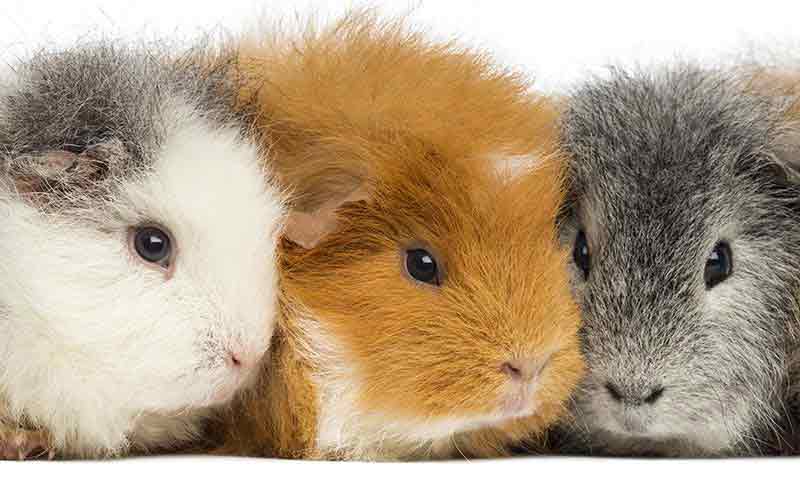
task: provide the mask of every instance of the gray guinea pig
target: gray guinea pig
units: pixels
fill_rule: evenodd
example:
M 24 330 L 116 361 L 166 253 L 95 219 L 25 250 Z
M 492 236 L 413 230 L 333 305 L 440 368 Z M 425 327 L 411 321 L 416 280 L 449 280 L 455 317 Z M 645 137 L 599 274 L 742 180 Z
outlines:
M 782 447 L 789 424 L 785 404 L 790 344 L 796 329 L 800 244 L 798 193 L 791 151 L 792 132 L 785 119 L 790 102 L 752 91 L 746 78 L 679 64 L 649 73 L 614 70 L 609 78 L 593 80 L 575 92 L 563 120 L 563 143 L 570 156 L 571 186 L 561 231 L 562 242 L 573 248 L 572 282 L 583 316 L 582 343 L 588 366 L 587 376 L 575 397 L 575 420 L 567 430 L 567 442 L 591 453 L 700 456 L 770 453 Z

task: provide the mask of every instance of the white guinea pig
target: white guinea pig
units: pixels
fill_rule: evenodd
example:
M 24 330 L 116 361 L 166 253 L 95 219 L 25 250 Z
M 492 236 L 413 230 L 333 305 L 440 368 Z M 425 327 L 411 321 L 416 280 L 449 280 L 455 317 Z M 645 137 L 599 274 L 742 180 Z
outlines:
M 276 304 L 275 245 L 283 217 L 283 195 L 265 178 L 262 152 L 249 141 L 245 122 L 230 111 L 226 64 L 218 55 L 192 53 L 176 58 L 159 49 L 100 43 L 55 53 L 41 54 L 22 64 L 0 94 L 0 326 L 0 457 L 21 458 L 40 453 L 69 457 L 93 457 L 171 449 L 198 439 L 205 418 L 249 381 L 268 345 Z

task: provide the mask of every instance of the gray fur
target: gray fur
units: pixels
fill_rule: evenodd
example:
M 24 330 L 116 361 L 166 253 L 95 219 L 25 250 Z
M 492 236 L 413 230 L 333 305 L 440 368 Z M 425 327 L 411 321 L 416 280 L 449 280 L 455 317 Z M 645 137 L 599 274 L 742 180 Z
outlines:
M 234 110 L 237 87 L 233 72 L 235 65 L 232 54 L 220 46 L 204 41 L 189 49 L 178 50 L 164 42 L 147 45 L 102 41 L 77 46 L 61 51 L 44 51 L 18 64 L 2 83 L 0 90 L 0 191 L 15 189 L 42 211 L 64 215 L 77 226 L 101 230 L 110 234 L 109 238 L 124 237 L 128 228 L 148 221 L 151 214 L 136 212 L 142 208 L 123 195 L 126 181 L 146 178 L 167 141 L 176 131 L 196 123 L 209 123 L 220 129 L 238 130 L 244 140 L 252 134 L 250 122 Z M 149 417 L 133 431 L 141 434 L 129 436 L 136 451 L 169 448 L 195 437 L 209 410 L 188 410 L 175 418 Z M 97 453 L 118 453 L 119 449 L 97 450 L 78 439 L 65 454 L 93 456 Z M 0 401 L 0 422 L 6 415 L 5 401 Z M 0 302 L 0 320 L 6 320 L 6 306 Z
M 58 203 L 65 193 L 86 193 L 94 188 L 102 191 L 104 180 L 111 185 L 116 177 L 138 175 L 151 163 L 168 131 L 176 127 L 174 105 L 182 104 L 210 122 L 239 126 L 246 122 L 233 116 L 235 81 L 232 76 L 233 57 L 205 41 L 180 52 L 164 42 L 136 45 L 102 40 L 61 51 L 44 51 L 13 68 L 14 75 L 6 81 L 0 95 L 0 155 L 5 174 L 16 180 L 35 179 L 42 181 L 34 187 L 42 196 L 54 191 L 56 196 L 47 201 Z M 53 152 L 69 153 L 62 162 L 51 161 Z M 76 164 L 59 170 L 59 163 Z M 96 168 L 75 168 L 94 164 Z
M 785 407 L 789 351 L 796 329 L 800 214 L 794 168 L 784 157 L 792 132 L 782 117 L 788 102 L 747 91 L 744 79 L 687 65 L 678 65 L 649 73 L 614 70 L 611 78 L 592 81 L 574 93 L 563 123 L 564 144 L 570 156 L 571 193 L 562 230 L 563 243 L 571 248 L 580 227 L 587 233 L 593 266 L 587 281 L 572 263 L 574 291 L 583 313 L 582 341 L 589 372 L 575 399 L 575 422 L 567 430 L 570 443 L 579 443 L 581 451 L 609 454 L 683 455 L 728 455 L 772 452 L 782 448 L 790 424 Z M 716 242 L 726 240 L 733 250 L 733 275 L 708 291 L 703 280 L 704 265 Z M 613 399 L 604 385 L 610 381 L 633 405 Z M 664 392 L 652 405 L 641 400 L 659 386 Z

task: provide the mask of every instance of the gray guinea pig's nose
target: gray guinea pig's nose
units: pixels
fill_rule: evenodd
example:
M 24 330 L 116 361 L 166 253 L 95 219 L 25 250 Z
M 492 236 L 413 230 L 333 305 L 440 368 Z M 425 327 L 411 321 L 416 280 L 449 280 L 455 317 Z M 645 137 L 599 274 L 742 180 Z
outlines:
M 653 404 L 660 399 L 664 391 L 664 387 L 660 386 L 652 387 L 641 390 L 635 390 L 629 387 L 621 388 L 617 385 L 611 382 L 606 382 L 605 387 L 613 400 L 632 406 L 639 406 L 645 404 Z

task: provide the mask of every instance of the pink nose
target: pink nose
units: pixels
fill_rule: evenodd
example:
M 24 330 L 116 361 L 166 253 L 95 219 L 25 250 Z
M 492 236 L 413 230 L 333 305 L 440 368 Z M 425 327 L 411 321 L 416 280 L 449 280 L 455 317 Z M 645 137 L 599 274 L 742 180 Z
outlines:
M 549 357 L 545 359 L 537 358 L 512 358 L 501 364 L 500 370 L 514 381 L 527 382 L 532 380 L 539 376 L 547 365 L 549 361 Z
M 226 364 L 232 369 L 238 370 L 242 369 L 247 368 L 253 363 L 252 356 L 248 356 L 244 351 L 232 350 L 228 350 L 226 353 Z

